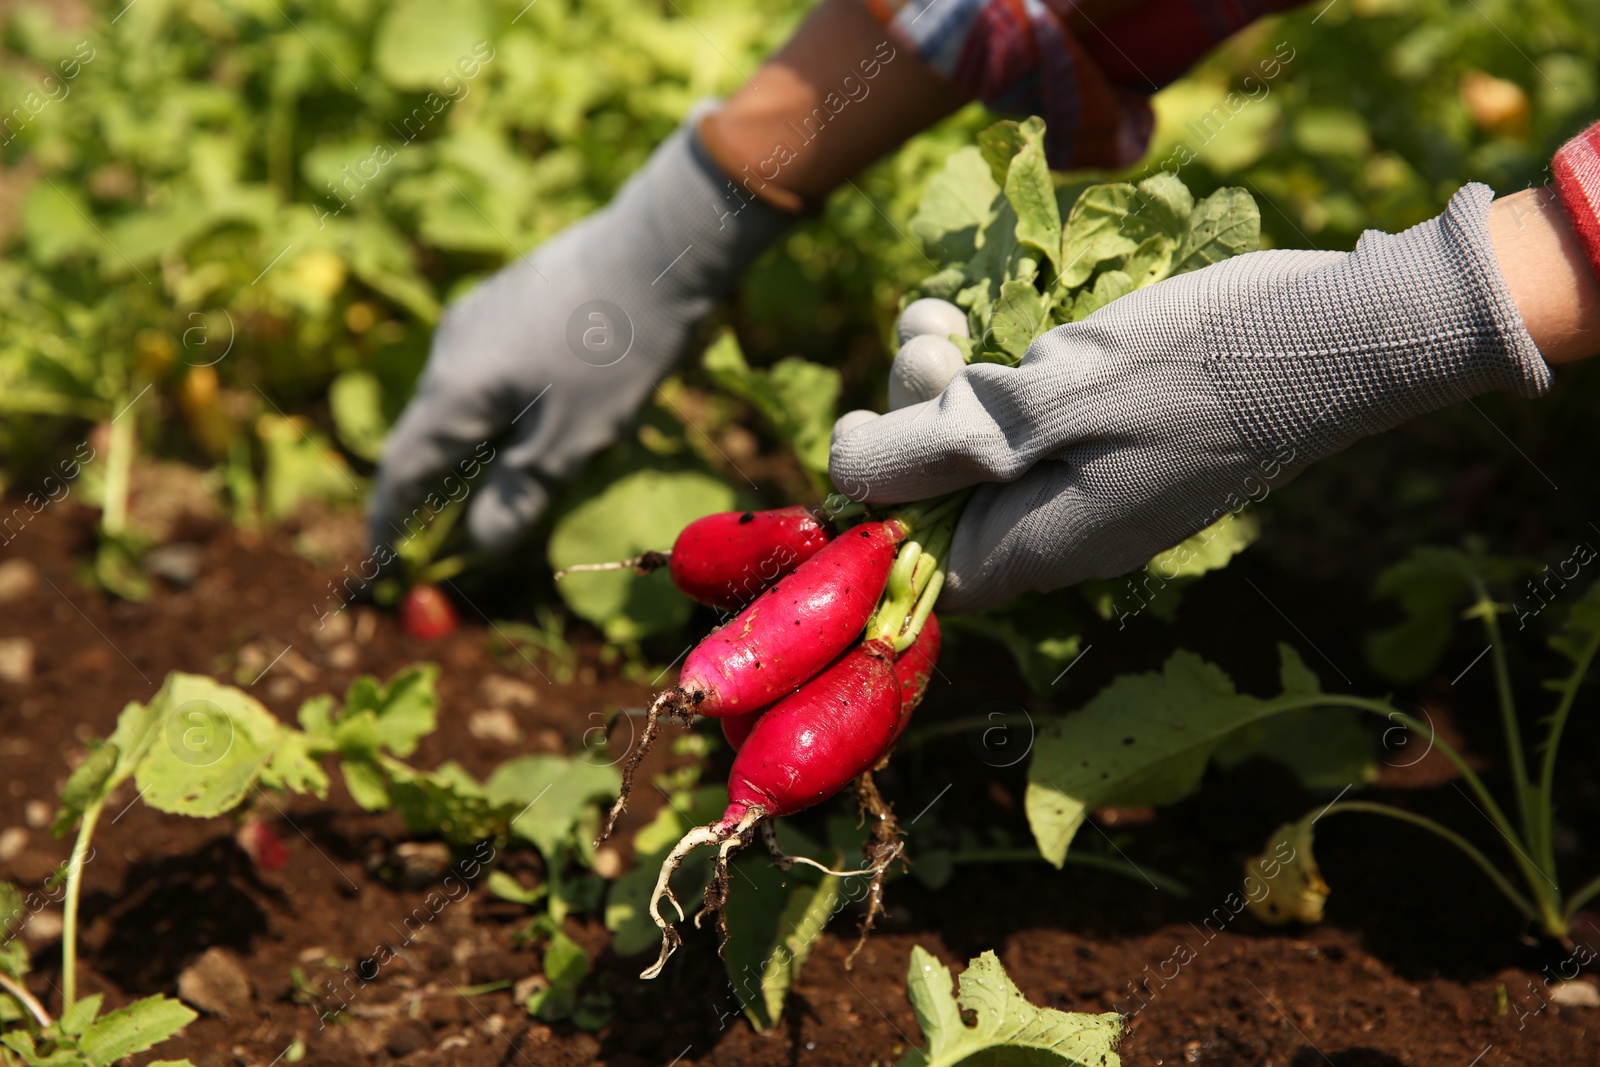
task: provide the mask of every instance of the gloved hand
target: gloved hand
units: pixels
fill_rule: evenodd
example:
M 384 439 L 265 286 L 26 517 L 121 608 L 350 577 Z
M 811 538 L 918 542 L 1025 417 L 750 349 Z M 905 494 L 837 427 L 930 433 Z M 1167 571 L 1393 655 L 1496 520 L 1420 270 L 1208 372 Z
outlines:
M 445 311 L 418 388 L 386 444 L 367 517 L 373 544 L 391 543 L 418 530 L 427 513 L 414 511 L 443 486 L 461 486 L 486 461 L 490 467 L 467 506 L 467 527 L 474 545 L 494 553 L 511 548 L 548 503 L 547 483 L 572 476 L 587 458 L 616 439 L 620 428 L 673 366 L 700 322 L 741 271 L 784 232 L 793 218 L 747 196 L 712 163 L 693 132 L 702 109 L 660 147 L 606 208 L 559 234 L 530 255 L 493 276 Z
M 1369 230 L 1352 253 L 1264 250 L 1145 288 L 1035 340 L 1018 367 L 974 364 L 955 377 L 937 399 L 867 420 L 853 412 L 836 429 L 830 473 L 840 491 L 871 502 L 916 501 L 984 482 L 966 508 L 951 547 L 944 605 L 953 611 L 977 610 L 1027 590 L 1046 590 L 1128 572 L 1320 458 L 1417 415 L 1496 388 L 1534 397 L 1548 390 L 1550 375 L 1505 286 L 1486 226 L 1491 190 L 1474 184 L 1458 192 L 1443 215 L 1395 236 Z

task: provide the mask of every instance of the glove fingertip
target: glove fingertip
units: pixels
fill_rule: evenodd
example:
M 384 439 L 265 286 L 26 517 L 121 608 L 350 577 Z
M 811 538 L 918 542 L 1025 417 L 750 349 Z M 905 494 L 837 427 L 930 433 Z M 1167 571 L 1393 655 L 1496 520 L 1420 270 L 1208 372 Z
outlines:
M 536 478 L 521 472 L 497 471 L 480 487 L 468 507 L 467 530 L 474 545 L 490 555 L 503 555 L 516 547 L 545 510 L 549 500 L 548 492 Z

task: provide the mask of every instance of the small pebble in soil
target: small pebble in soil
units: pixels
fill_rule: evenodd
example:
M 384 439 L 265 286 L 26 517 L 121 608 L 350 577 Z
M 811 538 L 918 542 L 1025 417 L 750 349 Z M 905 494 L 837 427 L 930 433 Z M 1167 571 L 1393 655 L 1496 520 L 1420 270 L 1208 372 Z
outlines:
M 451 861 L 451 853 L 448 844 L 436 841 L 400 842 L 392 850 L 390 859 L 402 882 L 412 886 L 420 886 L 432 883 L 442 878 Z
M 179 997 L 194 1007 L 225 1019 L 248 1010 L 252 995 L 250 980 L 236 957 L 226 949 L 213 946 L 182 971 L 178 979 Z
M 522 733 L 514 716 L 504 707 L 479 710 L 473 713 L 468 720 L 468 731 L 474 738 L 499 742 L 508 745 L 516 744 L 522 737 Z
M 360 658 L 360 651 L 358 646 L 352 642 L 345 642 L 332 647 L 327 654 L 327 662 L 330 667 L 336 670 L 349 670 L 354 668 L 358 665 Z
M 29 561 L 21 559 L 12 559 L 0 565 L 0 603 L 7 603 L 19 600 L 31 594 L 38 585 L 38 571 L 34 564 Z
M 1551 1000 L 1562 1007 L 1583 1008 L 1600 1008 L 1600 989 L 1591 983 L 1579 980 L 1560 982 L 1551 991 Z
M 518 707 L 530 708 L 536 706 L 539 696 L 532 685 L 524 681 L 505 675 L 489 675 L 484 678 L 480 686 L 480 691 L 483 701 L 491 707 L 501 708 Z
M 33 914 L 23 928 L 24 939 L 33 945 L 40 946 L 52 943 L 60 937 L 63 927 L 63 920 L 60 912 L 53 910 L 42 910 Z
M 200 576 L 204 553 L 201 545 L 185 542 L 177 542 L 153 548 L 144 558 L 145 569 L 151 574 L 162 578 L 181 589 L 190 585 Z
M 12 827 L 0 832 L 0 863 L 10 863 L 20 855 L 27 845 L 29 835 L 25 829 L 18 827 Z
M 24 808 L 24 817 L 28 826 L 37 829 L 44 828 L 51 823 L 53 816 L 53 810 L 50 804 L 44 801 L 35 799 L 28 801 Z
M 18 685 L 27 685 L 33 677 L 34 645 L 30 639 L 23 637 L 0 638 L 0 681 Z

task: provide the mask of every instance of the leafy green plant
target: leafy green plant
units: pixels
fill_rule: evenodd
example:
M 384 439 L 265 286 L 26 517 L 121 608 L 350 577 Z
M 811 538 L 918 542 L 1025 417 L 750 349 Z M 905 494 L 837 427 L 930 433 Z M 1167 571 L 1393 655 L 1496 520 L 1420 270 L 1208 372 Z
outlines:
M 245 691 L 196 675 L 173 672 L 149 704 L 129 703 L 109 738 L 96 742 L 65 784 L 53 830 L 60 836 L 76 831 L 63 896 L 62 1018 L 52 1021 L 22 985 L 29 959 L 17 940 L 0 946 L 0 1021 L 13 1024 L 2 1041 L 26 1066 L 88 1064 L 99 1067 L 165 1040 L 196 1016 L 178 1002 L 156 995 L 101 1017 L 99 996 L 77 998 L 78 912 L 86 857 L 100 817 L 115 790 L 131 778 L 143 803 L 164 812 L 207 819 L 236 810 L 261 788 L 326 797 L 330 782 L 321 760 L 333 757 L 354 800 L 368 811 L 395 809 L 414 833 L 438 836 L 458 846 L 489 840 L 531 844 L 544 858 L 548 884 L 523 902 L 549 900 L 546 921 L 558 927 L 570 910 L 596 906 L 599 880 L 580 871 L 591 865 L 598 812 L 594 802 L 614 796 L 620 780 L 612 767 L 548 754 L 516 758 L 499 766 L 482 784 L 454 763 L 424 772 L 403 761 L 437 725 L 436 667 L 425 665 L 402 669 L 385 684 L 365 675 L 352 682 L 340 706 L 331 696 L 313 697 L 298 710 L 299 729 L 281 722 Z M 21 914 L 14 888 L 0 887 L 5 914 Z
M 937 269 L 904 295 L 902 304 L 927 296 L 949 299 L 968 313 L 970 338 L 954 337 L 969 360 L 1016 365 L 1037 336 L 1062 323 L 1079 320 L 1120 295 L 1257 247 L 1261 215 L 1245 190 L 1227 187 L 1197 201 L 1181 180 L 1163 171 L 1137 183 L 1061 184 L 1044 163 L 1042 120 L 998 122 L 978 135 L 978 144 L 957 149 L 929 182 L 909 225 Z M 1226 562 L 1256 539 L 1255 520 L 1238 512 L 1242 500 L 1229 502 L 1218 522 L 1152 560 L 1143 573 L 1119 582 L 1090 582 L 1074 590 L 1020 598 L 998 609 L 954 621 L 954 628 L 1000 640 L 1011 650 L 1033 688 L 1047 692 L 1083 648 L 1076 619 L 1083 607 L 1120 623 L 1147 610 L 1157 617 L 1171 618 L 1183 586 Z
M 952 977 L 948 968 L 919 946 L 912 949 L 907 979 L 908 993 L 928 1047 L 907 1051 L 897 1067 L 948 1067 L 973 1063 L 1057 1065 L 1068 1067 L 1119 1067 L 1121 1061 L 1115 1050 L 1123 1034 L 1123 1019 L 1117 1012 L 1091 1014 L 1036 1007 L 1027 1001 L 991 950 L 972 960 L 960 976 L 958 988 L 952 996 Z
M 1511 779 L 1512 803 L 1504 807 L 1461 754 L 1426 725 L 1383 702 L 1343 698 L 1343 702 L 1405 725 L 1454 765 L 1476 802 L 1505 841 L 1514 870 L 1507 873 L 1464 836 L 1437 821 L 1386 803 L 1341 799 L 1277 830 L 1266 846 L 1269 854 L 1288 841 L 1296 851 L 1283 884 L 1253 907 L 1258 915 L 1271 922 L 1320 921 L 1326 891 L 1312 851 L 1314 822 L 1341 812 L 1375 814 L 1409 823 L 1447 841 L 1480 868 L 1504 897 L 1545 935 L 1567 943 L 1573 916 L 1600 893 L 1600 878 L 1594 878 L 1568 893 L 1562 891 L 1555 847 L 1556 821 L 1554 786 L 1560 743 L 1580 690 L 1600 648 L 1600 583 L 1582 592 L 1570 590 L 1571 603 L 1549 645 L 1567 664 L 1564 673 L 1544 683 L 1555 698 L 1534 760 L 1525 751 L 1501 619 L 1513 608 L 1492 594 L 1494 579 L 1528 567 L 1467 552 L 1432 548 L 1420 550 L 1400 568 L 1387 574 L 1379 589 L 1400 596 L 1415 612 L 1405 627 L 1417 629 L 1421 589 L 1446 584 L 1469 594 L 1470 601 L 1463 617 L 1480 622 L 1486 635 L 1505 747 L 1504 758 Z M 1448 612 L 1459 599 L 1454 597 L 1432 602 L 1448 631 Z

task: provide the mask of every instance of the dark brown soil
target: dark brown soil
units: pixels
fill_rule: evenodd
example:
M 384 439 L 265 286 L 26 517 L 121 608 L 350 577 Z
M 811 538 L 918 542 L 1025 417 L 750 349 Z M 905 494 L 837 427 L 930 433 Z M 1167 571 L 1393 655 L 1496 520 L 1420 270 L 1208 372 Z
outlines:
M 617 1000 L 616 1021 L 597 1034 L 531 1020 L 507 990 L 463 997 L 456 990 L 539 973 L 538 953 L 515 942 L 525 910 L 476 891 L 446 909 L 371 983 L 348 982 L 343 1020 L 322 1028 L 317 1007 L 296 1000 L 293 968 L 319 991 L 385 942 L 432 890 L 401 887 L 384 873 L 394 844 L 407 838 L 397 819 L 361 813 L 337 784 L 327 804 L 299 797 L 272 811 L 290 855 L 282 871 L 257 872 L 233 841 L 233 824 L 161 815 L 120 794 L 101 828 L 84 898 L 86 987 L 117 1003 L 152 992 L 175 993 L 178 973 L 213 945 L 242 957 L 254 992 L 249 1006 L 226 1019 L 205 1014 L 159 1055 L 267 1067 L 303 1037 L 306 1064 L 749 1064 L 860 1065 L 893 1062 L 921 1038 L 903 988 L 909 950 L 919 943 L 953 966 L 992 948 L 1030 1000 L 1066 1009 L 1133 1013 L 1123 1055 L 1128 1064 L 1539 1065 L 1595 1063 L 1600 1010 L 1551 1004 L 1539 970 L 1561 960 L 1561 951 L 1534 941 L 1467 862 L 1401 825 L 1347 817 L 1319 825 L 1318 851 L 1333 894 L 1324 926 L 1273 930 L 1223 904 L 1270 829 L 1319 803 L 1276 767 L 1256 762 L 1212 779 L 1200 796 L 1145 820 L 1099 827 L 1134 862 L 1185 881 L 1194 893 L 1183 900 L 1109 873 L 1023 862 L 965 867 L 938 893 L 907 877 L 889 885 L 889 912 L 850 972 L 841 965 L 855 938 L 852 924 L 839 920 L 810 959 L 778 1032 L 756 1034 L 739 1015 L 708 933 L 695 934 L 657 982 L 636 979 L 644 959 L 615 957 L 597 917 L 567 922 Z M 149 697 L 170 669 L 206 672 L 227 679 L 293 646 L 250 690 L 286 718 L 309 693 L 341 690 L 357 672 L 385 675 L 418 658 L 440 662 L 443 725 L 415 757 L 421 767 L 456 758 L 477 774 L 518 751 L 576 747 L 594 712 L 643 702 L 647 690 L 601 670 L 591 643 L 573 685 L 549 684 L 532 667 L 492 656 L 487 625 L 467 604 L 462 632 L 434 645 L 409 640 L 390 617 L 354 607 L 333 642 L 315 623 L 331 574 L 294 554 L 288 530 L 251 540 L 220 524 L 184 531 L 205 546 L 200 580 L 185 591 L 165 586 L 145 605 L 109 602 L 74 579 L 92 529 L 88 515 L 64 504 L 47 510 L 0 554 L 36 564 L 42 581 L 0 609 L 0 638 L 28 637 L 37 652 L 30 684 L 0 683 L 0 828 L 25 827 L 25 839 L 0 876 L 37 888 L 69 849 L 35 824 L 89 737 L 107 734 L 125 701 Z M 1265 552 L 1194 588 L 1174 629 L 1149 621 L 1090 635 L 1094 648 L 1043 711 L 1074 707 L 1115 672 L 1155 664 L 1177 642 L 1222 662 L 1250 687 L 1271 685 L 1265 653 L 1277 639 L 1293 642 L 1326 678 L 1343 669 L 1359 692 L 1381 688 L 1359 670 L 1359 625 L 1371 615 L 1359 592 L 1277 571 Z M 1029 843 L 1021 810 L 1022 766 L 996 771 L 956 737 L 894 761 L 878 782 L 902 814 Z M 966 714 L 1015 684 L 999 650 L 969 639 L 952 655 L 921 716 L 927 721 Z M 1492 835 L 1433 757 L 1410 769 L 1389 769 L 1378 793 L 1449 821 L 1498 857 Z M 1576 722 L 1568 744 L 1570 770 L 1560 796 L 1574 878 L 1593 874 L 1595 850 L 1577 851 L 1600 816 L 1600 797 L 1587 768 L 1598 735 L 1591 721 Z M 492 675 L 531 682 L 537 703 L 511 708 L 525 741 L 514 745 L 473 737 L 465 726 Z M 1475 752 L 1498 789 L 1490 706 L 1451 707 L 1447 674 L 1428 710 Z M 36 944 L 32 989 L 55 1010 L 58 944 Z M 651 790 L 640 790 L 619 844 L 652 815 Z M 1451 651 L 1458 668 L 1477 648 L 1469 642 Z

